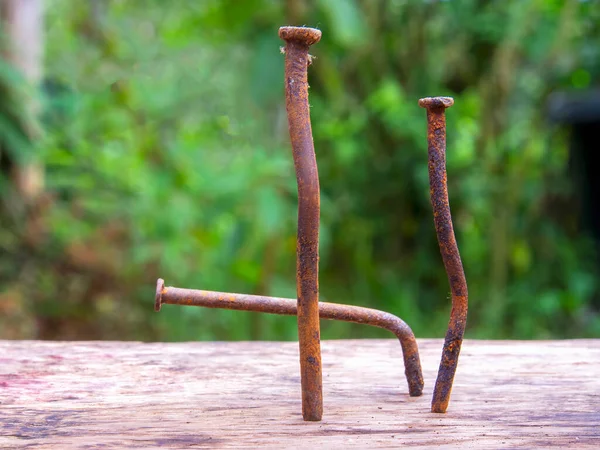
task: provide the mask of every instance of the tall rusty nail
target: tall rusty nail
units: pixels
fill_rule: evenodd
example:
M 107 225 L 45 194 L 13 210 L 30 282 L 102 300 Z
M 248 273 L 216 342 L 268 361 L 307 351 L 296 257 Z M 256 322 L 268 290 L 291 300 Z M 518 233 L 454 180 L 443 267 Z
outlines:
M 336 320 L 369 325 L 389 330 L 396 335 L 401 345 L 405 367 L 405 375 L 408 383 L 410 396 L 421 396 L 423 389 L 423 379 L 417 343 L 414 334 L 408 325 L 398 317 L 382 311 L 355 306 L 332 303 L 320 302 L 318 306 L 320 318 L 330 320 Z M 291 299 L 187 289 L 172 287 L 165 287 L 163 279 L 158 279 L 156 289 L 155 310 L 160 311 L 162 304 L 171 304 L 250 311 L 283 315 L 297 315 L 297 301 Z
M 448 406 L 467 319 L 468 301 L 467 285 L 462 263 L 454 233 L 448 197 L 446 166 L 446 130 L 445 109 L 453 105 L 454 100 L 449 97 L 420 98 L 419 105 L 427 110 L 428 136 L 428 164 L 430 187 L 430 194 L 433 211 L 435 228 L 445 269 L 447 273 L 451 289 L 452 303 L 451 313 L 432 401 L 431 411 L 435 413 L 445 413 Z
M 308 96 L 307 69 L 310 63 L 309 47 L 321 39 L 321 30 L 301 27 L 280 27 L 278 36 L 285 41 L 285 78 L 286 108 L 298 189 L 297 271 L 297 309 L 300 356 L 303 417 L 305 421 L 321 421 L 323 409 L 322 386 L 322 367 L 321 363 L 318 285 L 320 190 L 310 119 Z

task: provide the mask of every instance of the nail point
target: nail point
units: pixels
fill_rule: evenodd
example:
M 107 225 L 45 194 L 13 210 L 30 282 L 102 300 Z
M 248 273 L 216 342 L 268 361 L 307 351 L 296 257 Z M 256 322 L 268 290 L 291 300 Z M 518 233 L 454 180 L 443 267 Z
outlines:
M 155 302 L 155 311 L 158 312 L 161 310 L 162 300 L 162 295 L 164 287 L 164 280 L 160 277 L 157 281 L 156 291 Z
M 279 37 L 286 41 L 299 41 L 304 43 L 309 46 L 314 44 L 320 41 L 322 34 L 320 30 L 314 28 L 302 27 L 285 26 L 279 28 Z
M 419 100 L 419 106 L 428 109 L 438 108 L 442 107 L 443 108 L 447 108 L 451 107 L 454 103 L 454 99 L 451 97 L 427 97 Z

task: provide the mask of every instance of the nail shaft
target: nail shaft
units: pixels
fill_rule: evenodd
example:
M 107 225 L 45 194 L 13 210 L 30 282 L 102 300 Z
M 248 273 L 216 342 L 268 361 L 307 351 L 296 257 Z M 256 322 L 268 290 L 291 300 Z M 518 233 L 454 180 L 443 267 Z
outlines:
M 309 47 L 320 40 L 321 32 L 317 29 L 294 27 L 281 27 L 278 35 L 286 42 L 285 51 L 285 86 L 287 115 L 298 188 L 297 272 L 297 309 L 300 356 L 303 418 L 307 421 L 321 421 L 323 405 L 322 392 L 322 367 L 321 363 L 318 284 L 320 192 L 318 174 L 310 120 L 308 97 L 307 68 L 310 62 Z
M 468 301 L 467 285 L 462 263 L 454 233 L 448 197 L 446 166 L 446 130 L 445 109 L 453 105 L 453 99 L 445 97 L 419 99 L 419 105 L 427 109 L 428 137 L 428 164 L 430 187 L 430 193 L 436 232 L 445 269 L 447 273 L 451 289 L 452 303 L 451 313 L 432 401 L 431 411 L 437 413 L 445 413 L 448 406 L 467 319 Z
M 341 304 L 320 302 L 318 306 L 320 318 L 330 320 L 336 320 L 369 325 L 389 330 L 396 335 L 400 342 L 402 348 L 405 367 L 405 374 L 408 383 L 410 396 L 422 396 L 423 380 L 417 343 L 414 334 L 408 325 L 399 318 L 391 314 L 373 309 Z M 163 279 L 158 279 L 155 302 L 155 310 L 159 312 L 162 304 L 173 304 L 258 312 L 283 315 L 297 315 L 297 300 L 271 297 L 176 288 L 172 287 L 165 287 Z

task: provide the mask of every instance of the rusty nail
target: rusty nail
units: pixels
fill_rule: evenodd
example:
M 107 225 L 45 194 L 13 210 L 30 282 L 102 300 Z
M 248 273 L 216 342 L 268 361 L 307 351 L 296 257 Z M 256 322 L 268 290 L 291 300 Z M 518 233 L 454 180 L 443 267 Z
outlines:
M 446 166 L 446 130 L 445 109 L 453 105 L 454 100 L 449 97 L 420 98 L 419 105 L 427 110 L 428 136 L 428 165 L 430 185 L 430 194 L 433 211 L 435 228 L 445 269 L 447 273 L 451 289 L 452 303 L 450 318 L 432 401 L 431 411 L 435 413 L 445 413 L 448 406 L 466 324 L 468 305 L 468 296 L 466 280 L 454 233 L 448 197 Z
M 401 343 L 405 367 L 405 375 L 408 383 L 410 396 L 421 396 L 423 389 L 423 380 L 417 343 L 410 327 L 398 317 L 385 312 L 373 309 L 333 303 L 319 302 L 319 318 L 330 320 L 337 320 L 374 326 L 388 330 L 395 334 Z M 258 312 L 283 315 L 297 315 L 297 300 L 290 299 L 209 291 L 165 287 L 163 279 L 158 279 L 156 289 L 155 310 L 160 311 L 162 304 L 173 304 Z
M 318 174 L 311 127 L 308 98 L 307 68 L 310 63 L 309 47 L 321 39 L 321 30 L 302 27 L 280 27 L 278 36 L 285 41 L 285 80 L 286 108 L 298 189 L 297 271 L 297 313 L 300 356 L 303 417 L 305 421 L 321 421 L 323 409 L 318 287 L 319 233 L 320 195 Z

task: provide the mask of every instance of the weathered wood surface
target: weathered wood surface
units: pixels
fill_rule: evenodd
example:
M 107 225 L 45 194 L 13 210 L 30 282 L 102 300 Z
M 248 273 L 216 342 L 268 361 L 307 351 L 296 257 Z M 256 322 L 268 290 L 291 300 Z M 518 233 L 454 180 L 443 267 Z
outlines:
M 69 343 L 26 341 L 0 341 L 0 449 L 141 448 L 487 448 L 600 448 L 600 340 L 505 342 L 465 340 L 448 413 L 444 415 L 429 413 L 431 395 L 442 347 L 441 340 L 419 340 L 426 384 L 424 397 L 408 397 L 399 344 L 392 340 L 323 341 L 325 413 L 322 423 L 304 423 L 301 416 L 298 352 L 297 343 L 185 343 L 175 344 L 119 342 L 91 342 Z

